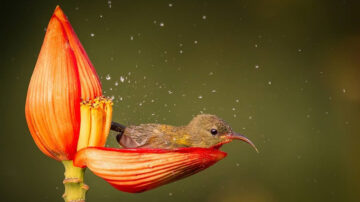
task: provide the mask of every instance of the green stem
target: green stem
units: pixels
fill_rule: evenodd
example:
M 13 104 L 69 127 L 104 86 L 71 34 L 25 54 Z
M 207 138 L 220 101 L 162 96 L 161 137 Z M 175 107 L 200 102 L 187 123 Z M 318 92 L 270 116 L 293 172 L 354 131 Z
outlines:
M 84 176 L 85 168 L 81 168 L 73 166 L 73 161 L 69 160 L 67 161 L 62 161 L 63 164 L 65 168 L 65 174 L 64 172 L 65 177 L 64 181 L 63 181 L 65 189 L 65 193 L 63 194 L 63 198 L 65 202 L 85 202 L 85 198 L 86 192 L 89 188 L 85 183 L 84 185 Z

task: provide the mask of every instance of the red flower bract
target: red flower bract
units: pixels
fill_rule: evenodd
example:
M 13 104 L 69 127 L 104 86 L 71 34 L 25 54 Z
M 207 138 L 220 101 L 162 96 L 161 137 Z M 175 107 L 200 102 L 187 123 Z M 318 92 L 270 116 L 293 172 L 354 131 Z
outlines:
M 74 165 L 80 167 L 87 167 L 95 174 L 105 180 L 118 190 L 134 193 L 146 191 L 174 181 L 194 174 L 209 167 L 218 161 L 224 158 L 227 154 L 215 148 L 180 148 L 172 150 L 156 149 L 117 149 L 97 147 L 89 147 L 79 151 L 76 155 L 74 161 Z
M 36 144 L 42 152 L 48 156 L 60 161 L 73 159 L 76 152 L 79 135 L 81 117 L 80 116 L 80 104 L 81 98 L 84 100 L 93 99 L 102 95 L 101 85 L 95 70 L 86 53 L 70 24 L 60 7 L 56 7 L 48 25 L 43 44 L 29 85 L 25 108 L 26 119 L 32 136 Z

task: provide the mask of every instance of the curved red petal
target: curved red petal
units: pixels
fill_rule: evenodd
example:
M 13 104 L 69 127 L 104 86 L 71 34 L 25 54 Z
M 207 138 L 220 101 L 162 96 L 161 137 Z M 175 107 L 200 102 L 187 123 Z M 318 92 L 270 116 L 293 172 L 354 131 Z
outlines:
M 79 151 L 76 155 L 74 161 L 74 165 L 80 167 L 87 167 L 95 174 L 105 180 L 118 190 L 134 193 L 146 191 L 157 187 L 183 178 L 194 174 L 209 167 L 226 156 L 226 153 L 213 148 L 180 148 L 172 150 L 156 149 L 118 149 L 98 147 L 89 147 Z
M 26 102 L 25 110 L 27 123 L 32 136 L 35 142 L 41 151 L 47 155 L 57 160 L 67 160 L 73 158 L 76 150 L 80 124 L 80 84 L 76 61 L 64 29 L 60 22 L 57 18 L 53 17 L 50 20 L 41 50 L 29 85 Z
M 56 17 L 60 21 L 63 26 L 70 43 L 70 45 L 74 52 L 76 58 L 79 74 L 81 86 L 81 98 L 84 100 L 89 100 L 93 99 L 102 95 L 102 87 L 96 71 L 87 54 L 66 16 L 63 12 L 59 6 L 57 6 L 52 17 Z

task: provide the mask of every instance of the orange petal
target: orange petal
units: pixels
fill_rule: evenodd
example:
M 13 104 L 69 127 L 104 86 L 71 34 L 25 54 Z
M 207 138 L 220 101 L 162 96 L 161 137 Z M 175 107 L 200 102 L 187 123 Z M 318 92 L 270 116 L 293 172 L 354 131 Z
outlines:
M 149 190 L 194 174 L 209 167 L 226 156 L 226 153 L 213 148 L 180 148 L 172 150 L 156 149 L 118 149 L 98 147 L 89 147 L 79 151 L 76 155 L 74 161 L 74 166 L 83 167 L 87 166 L 93 173 L 105 180 L 118 190 L 134 193 Z
M 61 23 L 56 17 L 51 17 L 41 50 L 29 85 L 25 109 L 27 123 L 32 136 L 39 149 L 47 155 L 57 160 L 65 160 L 72 159 L 76 151 L 80 122 L 80 83 L 75 56 L 71 48 L 65 31 Z
M 89 100 L 93 99 L 102 95 L 102 89 L 100 81 L 94 67 L 91 62 L 81 43 L 66 16 L 63 12 L 59 6 L 57 6 L 52 17 L 56 17 L 60 21 L 63 26 L 70 43 L 70 45 L 75 55 L 79 72 L 81 87 L 81 98 L 84 100 Z

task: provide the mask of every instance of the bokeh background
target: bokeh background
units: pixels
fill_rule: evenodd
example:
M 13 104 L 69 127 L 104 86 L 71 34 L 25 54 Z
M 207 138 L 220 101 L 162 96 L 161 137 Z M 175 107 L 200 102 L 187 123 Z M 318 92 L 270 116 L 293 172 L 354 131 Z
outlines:
M 114 120 L 125 124 L 160 123 L 184 125 L 195 115 L 201 113 L 215 114 L 226 120 L 237 131 L 246 135 L 258 146 L 260 153 L 256 153 L 250 146 L 241 142 L 234 142 L 224 146 L 222 150 L 228 152 L 228 157 L 201 173 L 177 182 L 140 194 L 128 194 L 116 190 L 90 172 L 86 172 L 86 182 L 91 188 L 87 196 L 89 202 L 99 201 L 156 202 L 162 201 L 261 202 L 288 201 L 360 201 L 360 122 L 360 4 L 356 1 L 301 0 L 285 1 L 274 0 L 202 1 L 76 1 L 1 1 L 1 21 L 0 88 L 3 95 L 1 100 L 0 171 L 0 193 L 2 201 L 62 201 L 63 185 L 63 166 L 38 151 L 29 133 L 24 116 L 24 109 L 27 87 L 44 37 L 46 26 L 57 3 L 63 8 L 83 44 L 101 79 L 105 95 L 114 97 Z M 115 134 L 111 134 L 106 145 L 116 147 Z

